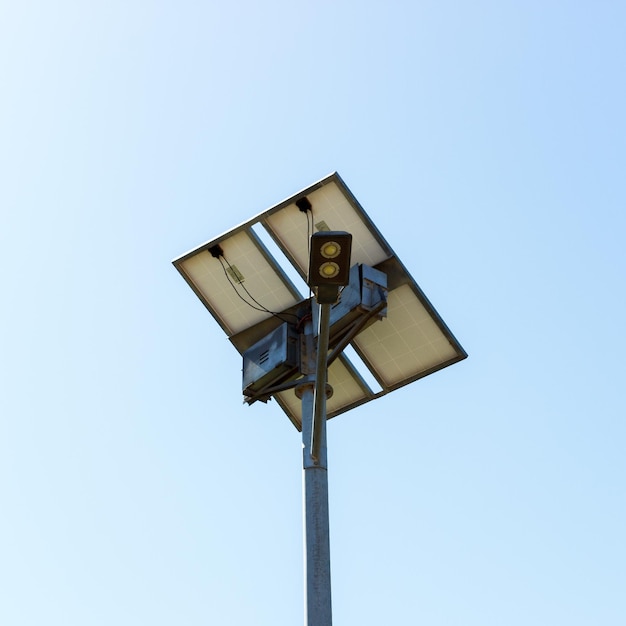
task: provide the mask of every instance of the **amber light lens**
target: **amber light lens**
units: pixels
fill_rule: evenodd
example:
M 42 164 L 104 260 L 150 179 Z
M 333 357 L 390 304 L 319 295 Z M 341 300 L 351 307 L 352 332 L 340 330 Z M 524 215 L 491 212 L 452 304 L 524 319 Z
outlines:
M 327 262 L 320 265 L 319 272 L 321 276 L 327 279 L 334 278 L 339 274 L 340 268 L 336 263 L 332 262 Z
M 320 252 L 323 257 L 331 259 L 337 257 L 341 252 L 341 248 L 340 244 L 335 241 L 329 241 L 321 246 Z

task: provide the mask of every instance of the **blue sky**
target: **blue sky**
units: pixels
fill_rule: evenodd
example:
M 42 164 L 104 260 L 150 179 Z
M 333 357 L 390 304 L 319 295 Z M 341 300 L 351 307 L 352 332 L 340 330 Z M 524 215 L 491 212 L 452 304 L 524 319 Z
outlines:
M 13 626 L 260 625 L 291 625 L 302 621 L 301 447 L 298 433 L 275 404 L 242 406 L 239 356 L 169 261 L 250 217 L 337 169 L 469 354 L 467 360 L 329 422 L 331 545 L 335 624 L 427 624 L 431 626 L 622 625 L 626 619 L 624 331 L 624 232 L 626 10 L 621 2 L 238 2 L 0 2 L 0 246 L 3 299 L 0 315 L 0 623 Z

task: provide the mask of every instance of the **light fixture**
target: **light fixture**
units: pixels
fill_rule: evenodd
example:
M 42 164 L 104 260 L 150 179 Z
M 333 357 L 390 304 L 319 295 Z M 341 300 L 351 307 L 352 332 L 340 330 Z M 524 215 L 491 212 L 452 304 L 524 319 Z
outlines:
M 316 299 L 319 304 L 333 304 L 338 300 L 339 287 L 349 284 L 350 262 L 352 235 L 343 231 L 323 231 L 312 234 L 310 241 L 310 251 L 308 283 L 315 293 Z

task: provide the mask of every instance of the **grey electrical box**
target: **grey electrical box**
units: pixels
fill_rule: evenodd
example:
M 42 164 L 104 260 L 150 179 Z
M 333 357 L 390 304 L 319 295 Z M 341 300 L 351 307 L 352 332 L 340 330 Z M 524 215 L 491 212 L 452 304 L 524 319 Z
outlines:
M 286 381 L 297 374 L 299 369 L 299 336 L 294 327 L 287 323 L 284 323 L 248 349 L 243 354 L 243 392 L 245 396 L 251 396 L 270 386 L 276 385 Z

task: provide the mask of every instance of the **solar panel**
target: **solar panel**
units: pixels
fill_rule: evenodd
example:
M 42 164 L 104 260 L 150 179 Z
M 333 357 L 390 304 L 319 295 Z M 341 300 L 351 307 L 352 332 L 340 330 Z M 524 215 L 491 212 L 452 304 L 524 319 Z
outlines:
M 218 321 L 229 337 L 273 316 L 271 312 L 279 312 L 302 300 L 302 296 L 270 254 L 252 229 L 243 227 L 230 232 L 207 243 L 174 261 L 174 264 L 201 300 Z M 220 245 L 223 252 L 223 259 L 216 258 L 208 250 Z
M 366 264 L 384 272 L 387 276 L 388 290 L 387 317 L 366 328 L 352 340 L 352 346 L 381 387 L 380 391 L 373 392 L 345 354 L 331 364 L 328 377 L 335 394 L 327 401 L 327 414 L 329 418 L 387 393 L 465 358 L 466 353 L 338 174 L 334 173 L 232 230 L 204 244 L 173 261 L 175 266 L 218 322 L 241 353 L 290 317 L 292 321 L 298 316 L 298 308 L 305 300 L 256 234 L 252 227 L 261 224 L 301 277 L 306 278 L 308 268 L 310 235 L 315 231 L 345 231 L 352 234 L 352 264 Z M 274 394 L 276 400 L 297 428 L 301 428 L 301 406 L 292 388 Z M 304 213 L 295 204 L 304 196 L 310 201 L 312 211 Z

